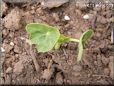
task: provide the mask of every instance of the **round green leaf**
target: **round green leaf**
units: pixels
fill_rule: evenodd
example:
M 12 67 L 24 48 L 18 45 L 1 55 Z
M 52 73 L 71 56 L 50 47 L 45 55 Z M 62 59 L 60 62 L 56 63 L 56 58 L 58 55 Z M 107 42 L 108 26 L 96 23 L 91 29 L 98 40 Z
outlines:
M 40 52 L 46 52 L 52 49 L 53 49 L 54 46 L 58 40 L 60 36 L 60 34 L 58 28 L 50 26 L 46 24 L 32 23 L 30 25 L 29 23 L 26 27 L 26 29 L 29 34 L 29 38 L 33 44 L 36 44 L 37 50 Z

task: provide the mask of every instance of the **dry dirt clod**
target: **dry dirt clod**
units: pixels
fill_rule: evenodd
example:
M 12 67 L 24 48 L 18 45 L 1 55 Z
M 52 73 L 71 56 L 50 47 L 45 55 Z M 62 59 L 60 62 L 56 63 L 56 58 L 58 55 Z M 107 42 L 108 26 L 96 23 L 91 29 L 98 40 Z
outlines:
M 45 0 L 47 1 L 42 1 L 41 4 L 44 8 L 49 8 L 50 9 L 56 7 L 58 7 L 64 4 L 65 3 L 66 3 L 70 0 Z
M 48 58 L 44 59 L 43 58 L 43 62 L 44 62 L 46 66 L 48 66 L 49 60 Z
M 54 70 L 54 68 L 52 66 L 52 61 L 51 59 L 48 65 L 47 69 L 45 69 L 43 73 L 42 78 L 48 80 L 46 81 L 50 80 L 51 76 L 52 77 Z
M 21 14 L 20 10 L 17 8 L 15 8 L 12 10 L 11 11 L 4 19 L 4 26 L 9 29 L 12 30 L 18 29 L 22 26 L 20 24 Z
M 104 74 L 108 76 L 110 74 L 110 70 L 107 68 L 104 69 Z
M 14 48 L 14 52 L 17 53 L 21 53 L 22 52 L 19 46 L 15 45 Z
M 101 37 L 101 33 L 99 32 L 97 32 L 96 35 L 96 37 Z
M 104 18 L 106 17 L 100 16 L 97 17 L 97 22 L 101 23 L 102 24 L 106 24 L 108 22 L 107 19 Z
M 1 10 L 1 15 L 2 15 L 6 12 L 8 8 L 6 4 L 5 2 L 4 4 L 3 0 L 1 3 L 0 1 L 1 5 L 1 8 L 0 6 Z
M 10 52 L 13 48 L 14 47 L 8 44 L 3 44 L 3 47 L 6 53 Z
M 53 13 L 52 15 L 56 22 L 57 22 L 61 19 L 59 19 L 59 15 L 57 13 Z
M 8 67 L 6 71 L 6 73 L 11 73 L 12 72 L 12 68 L 10 67 Z
M 73 68 L 74 71 L 76 72 L 80 72 L 82 70 L 82 66 L 78 65 L 75 65 Z
M 63 78 L 60 72 L 58 74 L 57 72 L 56 79 L 56 83 L 59 84 L 63 84 Z
M 45 69 L 43 73 L 42 78 L 46 80 L 50 80 L 50 78 L 51 78 L 54 71 L 54 69 L 52 68 L 50 69 Z
M 29 24 L 27 23 L 32 23 L 34 19 L 32 14 L 28 11 L 29 12 L 24 12 L 23 15 L 24 16 L 23 21 L 26 21 L 23 23 Z
M 17 62 L 14 66 L 14 68 L 13 72 L 18 75 L 21 73 L 22 73 L 24 67 L 22 61 Z
M 101 59 L 103 64 L 106 66 L 106 64 L 107 66 L 109 62 L 109 58 L 107 58 L 103 55 L 102 54 L 102 59 Z

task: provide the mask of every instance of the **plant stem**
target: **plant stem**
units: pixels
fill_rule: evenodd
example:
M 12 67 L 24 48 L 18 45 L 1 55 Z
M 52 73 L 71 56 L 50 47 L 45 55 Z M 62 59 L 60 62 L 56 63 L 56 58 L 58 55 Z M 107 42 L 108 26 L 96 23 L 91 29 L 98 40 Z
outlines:
M 79 41 L 78 39 L 70 38 L 70 41 L 76 42 L 80 42 Z

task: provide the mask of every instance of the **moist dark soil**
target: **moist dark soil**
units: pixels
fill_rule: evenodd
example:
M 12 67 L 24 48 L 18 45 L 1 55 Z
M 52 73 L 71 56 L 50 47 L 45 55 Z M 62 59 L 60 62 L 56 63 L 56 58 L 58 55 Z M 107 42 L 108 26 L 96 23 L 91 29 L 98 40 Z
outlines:
M 114 58 L 114 47 L 111 43 L 111 25 L 112 20 L 111 20 L 113 17 L 112 8 L 108 7 L 95 9 L 97 8 L 93 7 L 90 7 L 84 8 L 76 6 L 74 2 L 68 2 L 58 7 L 49 9 L 50 8 L 43 8 L 40 3 L 34 3 L 30 4 L 30 3 L 19 4 L 7 3 L 3 3 L 2 22 L 2 30 L 1 28 L 2 36 L 2 42 L 1 46 L 5 51 L 2 53 L 1 58 L 2 71 L 1 74 L 1 84 L 17 84 L 15 85 L 24 84 L 78 84 L 113 84 L 114 78 L 114 72 L 113 68 Z M 60 49 L 56 50 L 54 50 L 44 53 L 38 53 L 33 45 L 32 51 L 31 49 L 27 39 L 28 39 L 28 35 L 25 29 L 25 26 L 29 23 L 34 23 L 32 22 L 39 23 L 44 23 L 49 24 L 49 25 L 58 27 L 61 33 L 65 35 L 70 37 L 79 38 L 83 32 L 87 30 L 90 26 L 94 31 L 94 33 L 91 39 L 87 42 L 85 47 L 84 50 L 83 57 L 80 63 L 77 63 L 76 58 L 78 53 L 77 46 L 79 44 L 71 42 L 61 45 Z M 90 15 L 89 16 L 89 19 L 85 19 L 82 17 L 86 14 Z M 64 17 L 65 15 L 69 16 L 70 20 L 65 20 Z M 36 61 L 33 60 L 33 57 L 35 57 Z

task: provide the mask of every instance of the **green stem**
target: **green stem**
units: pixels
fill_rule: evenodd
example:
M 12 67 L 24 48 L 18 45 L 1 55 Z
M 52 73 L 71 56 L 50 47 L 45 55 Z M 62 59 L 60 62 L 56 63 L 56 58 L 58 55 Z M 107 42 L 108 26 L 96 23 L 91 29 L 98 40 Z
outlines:
M 70 38 L 70 41 L 76 42 L 80 42 L 79 41 L 78 39 Z

